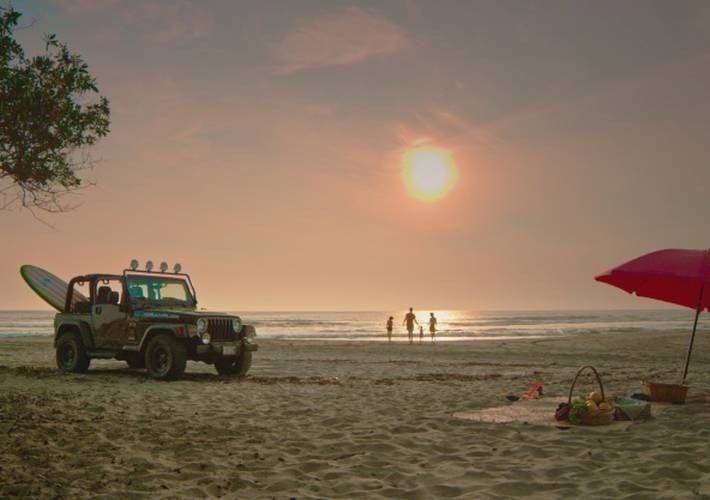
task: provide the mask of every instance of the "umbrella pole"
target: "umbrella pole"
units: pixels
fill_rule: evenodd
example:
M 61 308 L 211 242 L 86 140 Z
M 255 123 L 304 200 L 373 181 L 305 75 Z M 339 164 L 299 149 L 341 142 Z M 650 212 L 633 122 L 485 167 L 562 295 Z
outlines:
M 701 312 L 702 308 L 702 300 L 704 289 L 704 284 L 702 284 L 700 289 L 700 293 L 697 307 L 696 312 L 694 324 L 688 349 L 682 381 L 685 385 L 692 349 L 695 335 L 700 312 Z

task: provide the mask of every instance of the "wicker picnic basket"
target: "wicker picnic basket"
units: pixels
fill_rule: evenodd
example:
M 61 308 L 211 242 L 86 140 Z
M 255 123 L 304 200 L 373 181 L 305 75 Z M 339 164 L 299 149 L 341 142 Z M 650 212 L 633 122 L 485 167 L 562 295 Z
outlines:
M 615 419 L 615 412 L 614 408 L 603 410 L 599 409 L 595 410 L 589 410 L 582 415 L 580 424 L 584 425 L 605 425 L 613 423 Z M 600 375 L 594 367 L 588 365 L 579 368 L 571 385 L 568 398 L 568 405 L 571 406 L 574 389 L 578 379 L 583 372 L 587 369 L 591 370 L 595 376 L 600 389 L 603 401 L 607 401 L 606 400 L 603 384 Z
M 684 384 L 669 384 L 647 381 L 645 384 L 647 385 L 650 395 L 651 401 L 657 402 L 684 403 L 687 394 L 688 386 Z

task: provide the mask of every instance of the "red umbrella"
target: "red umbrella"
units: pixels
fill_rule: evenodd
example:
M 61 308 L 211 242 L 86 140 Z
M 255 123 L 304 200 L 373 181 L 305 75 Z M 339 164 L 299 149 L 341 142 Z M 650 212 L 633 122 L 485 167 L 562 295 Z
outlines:
M 699 315 L 703 309 L 710 310 L 710 286 L 707 294 L 703 294 L 707 284 L 710 285 L 710 250 L 665 249 L 644 255 L 612 269 L 595 277 L 596 280 L 607 283 L 639 296 L 647 297 L 684 306 L 696 310 L 695 320 L 689 345 L 682 382 L 685 382 Z

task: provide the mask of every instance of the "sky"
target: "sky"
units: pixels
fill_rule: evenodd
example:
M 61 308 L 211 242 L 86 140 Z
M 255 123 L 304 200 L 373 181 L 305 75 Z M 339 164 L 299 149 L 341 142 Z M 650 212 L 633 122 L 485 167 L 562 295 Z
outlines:
M 111 133 L 89 151 L 96 164 L 83 178 L 94 185 L 67 199 L 76 209 L 51 216 L 18 209 L 1 211 L 0 309 L 48 309 L 22 281 L 19 266 L 32 263 L 65 278 L 91 272 L 121 272 L 131 259 L 179 262 L 195 283 L 201 307 L 234 311 L 271 310 L 523 309 L 591 309 L 665 307 L 661 303 L 635 297 L 594 281 L 593 276 L 639 255 L 662 248 L 710 248 L 708 214 L 710 207 L 710 3 L 703 1 L 440 1 L 390 0 L 386 2 L 179 0 L 12 0 L 27 26 L 16 34 L 28 52 L 39 50 L 44 33 L 53 33 L 84 58 L 111 106 Z M 455 166 L 457 178 L 447 195 L 429 203 L 410 195 L 403 177 L 403 157 L 421 144 L 446 152 Z

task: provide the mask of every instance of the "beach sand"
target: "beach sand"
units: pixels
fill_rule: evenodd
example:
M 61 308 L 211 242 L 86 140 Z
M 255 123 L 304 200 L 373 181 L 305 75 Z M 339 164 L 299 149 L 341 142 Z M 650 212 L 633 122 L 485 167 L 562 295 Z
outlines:
M 511 498 L 710 498 L 710 341 L 706 332 L 699 333 L 690 370 L 687 405 L 672 405 L 648 421 L 604 429 L 583 427 L 560 429 L 550 424 L 486 423 L 454 418 L 452 414 L 506 405 L 505 394 L 523 392 L 536 376 L 543 380 L 546 400 L 564 401 L 577 368 L 588 363 L 600 370 L 608 396 L 628 395 L 639 390 L 642 379 L 677 382 L 689 337 L 684 334 L 630 332 L 549 340 L 456 342 L 408 346 L 402 343 L 261 340 L 249 377 L 242 380 L 222 379 L 207 365 L 189 362 L 184 381 L 156 382 L 116 361 L 95 361 L 86 375 L 61 375 L 55 368 L 51 339 L 0 340 L 0 497 L 191 498 Z M 596 386 L 586 378 L 577 386 L 582 393 Z

